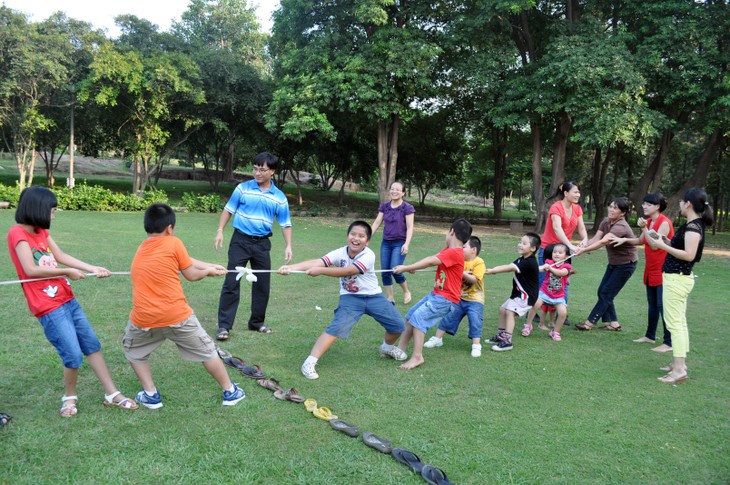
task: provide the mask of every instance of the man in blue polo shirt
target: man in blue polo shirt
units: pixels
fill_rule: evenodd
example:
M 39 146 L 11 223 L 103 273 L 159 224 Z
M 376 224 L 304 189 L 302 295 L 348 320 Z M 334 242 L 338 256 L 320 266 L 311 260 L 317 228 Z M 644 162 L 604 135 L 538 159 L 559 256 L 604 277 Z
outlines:
M 271 270 L 271 260 L 270 255 L 271 243 L 269 239 L 275 217 L 281 227 L 285 243 L 285 261 L 288 265 L 292 258 L 292 227 L 288 203 L 285 194 L 273 184 L 272 178 L 278 165 L 278 158 L 270 153 L 262 152 L 254 157 L 253 180 L 240 183 L 235 189 L 220 216 L 217 233 L 213 242 L 217 251 L 223 246 L 223 230 L 232 215 L 234 232 L 230 242 L 228 254 L 228 270 L 233 270 L 238 266 L 246 266 L 249 261 L 253 270 Z M 229 339 L 229 333 L 233 326 L 240 299 L 240 285 L 235 272 L 227 274 L 222 288 L 219 302 L 217 339 L 223 341 Z M 257 282 L 251 286 L 251 315 L 248 322 L 249 330 L 270 334 L 272 330 L 265 323 L 265 319 L 270 290 L 270 272 L 256 273 Z

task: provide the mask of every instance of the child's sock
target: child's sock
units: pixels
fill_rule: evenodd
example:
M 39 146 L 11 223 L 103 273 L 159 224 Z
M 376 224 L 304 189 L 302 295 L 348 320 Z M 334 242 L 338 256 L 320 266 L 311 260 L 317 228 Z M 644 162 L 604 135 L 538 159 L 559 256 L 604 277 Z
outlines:
M 236 387 L 234 383 L 231 383 L 230 389 L 229 387 L 227 390 L 229 392 L 234 392 Z
M 393 347 L 393 345 L 391 344 L 387 344 L 384 340 L 383 343 L 381 346 L 381 350 L 384 351 L 388 351 L 392 349 Z
M 315 357 L 310 355 L 311 356 L 308 356 L 304 363 L 304 365 L 306 365 L 310 364 L 314 365 L 318 362 L 318 358 Z
M 511 343 L 512 333 L 509 333 L 505 331 L 503 331 L 502 334 L 503 340 L 508 343 Z
M 151 393 L 146 390 L 144 390 L 144 393 L 149 397 L 154 397 L 157 393 L 157 389 L 155 388 Z

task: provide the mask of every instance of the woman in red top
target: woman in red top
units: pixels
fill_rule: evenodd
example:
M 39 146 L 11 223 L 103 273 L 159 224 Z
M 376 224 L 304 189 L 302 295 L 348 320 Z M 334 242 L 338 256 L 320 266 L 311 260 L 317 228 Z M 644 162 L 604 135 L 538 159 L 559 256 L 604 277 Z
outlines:
M 664 237 L 671 239 L 674 234 L 673 222 L 661 213 L 667 208 L 667 199 L 659 192 L 654 192 L 646 195 L 643 200 L 642 207 L 645 216 L 636 222 L 641 229 L 641 235 L 636 238 L 619 238 L 615 240 L 617 245 L 627 242 L 634 245 L 644 244 L 646 264 L 645 262 L 644 283 L 646 288 L 648 307 L 648 321 L 646 335 L 633 341 L 640 343 L 655 343 L 656 333 L 659 317 L 661 316 L 664 330 L 663 343 L 651 350 L 659 352 L 668 352 L 672 350 L 671 332 L 667 329 L 664 317 L 662 300 L 663 296 L 662 286 L 663 282 L 662 269 L 666 255 L 666 251 L 659 249 L 652 249 L 646 242 L 646 237 Z
M 588 234 L 582 217 L 583 213 L 581 206 L 579 205 L 580 191 L 578 184 L 572 181 L 564 181 L 550 199 L 560 198 L 552 204 L 548 212 L 548 218 L 544 232 L 541 238 L 541 246 L 537 253 L 538 262 L 541 267 L 544 263 L 544 249 L 551 244 L 564 244 L 571 254 L 577 252 L 579 247 L 586 247 L 588 240 Z M 581 243 L 577 246 L 572 243 L 573 234 L 577 228 Z M 547 273 L 539 272 L 539 285 L 541 286 Z M 569 284 L 565 288 L 565 299 L 567 305 L 569 293 Z M 566 320 L 566 325 L 570 324 Z

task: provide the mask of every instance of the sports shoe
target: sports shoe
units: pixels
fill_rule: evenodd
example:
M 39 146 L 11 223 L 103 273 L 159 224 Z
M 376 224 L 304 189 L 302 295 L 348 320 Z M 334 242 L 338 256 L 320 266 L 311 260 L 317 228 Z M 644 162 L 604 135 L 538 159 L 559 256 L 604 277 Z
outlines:
M 480 357 L 482 352 L 482 346 L 479 344 L 472 344 L 471 355 L 473 357 Z
M 393 359 L 397 361 L 403 361 L 407 359 L 407 354 L 397 346 L 393 345 L 389 350 L 384 350 L 381 346 L 380 351 L 381 357 L 388 357 Z
M 485 340 L 485 343 L 490 343 L 495 344 L 501 342 L 503 339 L 501 332 L 499 332 L 494 336 Z
M 233 383 L 234 390 L 232 391 L 223 390 L 223 395 L 222 406 L 234 406 L 240 401 L 244 399 L 246 395 L 244 390 L 238 387 L 236 383 Z
M 513 346 L 511 341 L 508 342 L 504 340 L 500 340 L 497 344 L 492 346 L 492 350 L 495 351 L 507 351 L 512 350 Z
M 550 330 L 549 335 L 553 341 L 560 341 L 562 340 L 561 336 L 559 332 L 551 331 Z
M 316 371 L 315 366 L 317 364 L 309 363 L 305 363 L 301 367 L 301 372 L 304 377 L 311 380 L 317 379 L 320 377 Z
M 531 334 L 533 327 L 531 323 L 525 323 L 522 330 L 521 334 L 523 337 L 527 337 Z
M 435 337 L 437 336 L 432 336 L 424 345 L 425 348 L 432 348 L 439 347 L 443 346 L 443 338 Z
M 154 395 L 150 396 L 143 390 L 136 394 L 135 400 L 139 403 L 150 409 L 160 409 L 163 405 L 161 396 L 157 390 Z

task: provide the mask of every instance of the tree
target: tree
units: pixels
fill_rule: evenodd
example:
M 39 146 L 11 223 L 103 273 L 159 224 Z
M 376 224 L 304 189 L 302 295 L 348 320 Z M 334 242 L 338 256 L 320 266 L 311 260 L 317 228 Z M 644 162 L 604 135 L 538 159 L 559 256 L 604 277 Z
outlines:
M 156 28 L 147 21 L 131 16 L 121 16 L 116 20 L 123 25 L 123 33 L 118 46 L 107 44 L 100 47 L 94 56 L 89 76 L 82 82 L 79 95 L 80 102 L 90 101 L 114 111 L 116 130 L 123 148 L 133 156 L 133 191 L 138 194 L 145 190 L 150 174 L 150 163 L 160 159 L 160 154 L 170 136 L 170 125 L 176 118 L 185 125 L 195 122 L 195 117 L 174 111 L 177 104 L 199 104 L 204 102 L 204 94 L 198 83 L 199 73 L 197 65 L 184 53 L 166 51 L 163 46 L 165 37 L 155 38 Z M 135 50 L 130 47 L 135 46 L 143 50 Z
M 335 1 L 284 0 L 275 15 L 271 49 L 275 59 L 275 74 L 279 81 L 267 118 L 267 128 L 285 138 L 301 141 L 311 131 L 334 140 L 335 131 L 326 114 L 327 110 L 365 114 L 377 128 L 377 146 L 379 174 L 378 189 L 381 200 L 387 200 L 389 186 L 395 180 L 398 156 L 398 138 L 401 120 L 412 115 L 414 102 L 431 97 L 434 80 L 434 61 L 440 50 L 436 41 L 436 34 L 441 26 L 430 5 L 389 0 Z
M 59 44 L 59 37 L 42 35 L 36 24 L 28 24 L 24 16 L 0 5 L 0 110 L 0 123 L 5 144 L 9 150 L 15 152 L 16 162 L 20 177 L 19 186 L 21 190 L 32 183 L 36 154 L 36 146 L 39 133 L 49 130 L 55 123 L 41 112 L 41 107 L 49 103 L 51 93 L 63 85 L 68 76 L 63 46 Z

